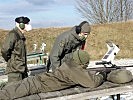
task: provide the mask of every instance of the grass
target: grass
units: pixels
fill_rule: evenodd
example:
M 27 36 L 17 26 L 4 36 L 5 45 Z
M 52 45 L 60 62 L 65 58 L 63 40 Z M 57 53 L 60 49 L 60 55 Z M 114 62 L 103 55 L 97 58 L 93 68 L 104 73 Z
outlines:
M 116 57 L 116 58 L 120 59 L 121 58 L 132 58 L 133 56 L 133 52 L 132 54 L 133 48 L 133 26 L 132 28 L 133 22 L 128 22 L 126 23 L 116 23 L 100 25 L 96 25 L 92 26 L 92 31 L 89 37 L 88 37 L 86 49 L 88 50 L 91 55 L 91 58 L 94 59 L 99 59 L 104 55 L 107 50 L 107 48 L 105 42 L 109 40 L 113 41 L 114 43 L 119 45 L 120 49 L 120 51 Z
M 91 59 L 92 60 L 96 60 L 101 59 L 106 52 L 107 50 L 106 41 L 110 40 L 114 42 L 114 43 L 119 45 L 120 49 L 120 50 L 117 56 L 116 55 L 116 59 L 133 58 L 133 26 L 133 22 L 131 21 L 129 22 L 113 23 L 109 24 L 93 25 L 91 26 L 92 30 L 90 34 L 87 39 L 87 44 L 86 42 L 85 50 L 87 50 L 90 55 Z M 32 52 L 33 48 L 33 44 L 36 43 L 38 46 L 38 52 L 41 45 L 41 43 L 45 42 L 47 45 L 45 52 L 50 52 L 51 49 L 53 45 L 55 38 L 61 33 L 71 28 L 69 27 L 65 27 L 67 28 L 62 27 L 64 28 L 43 28 L 33 29 L 32 31 L 25 33 L 25 35 L 27 39 L 26 43 L 27 45 L 27 50 L 28 52 Z M 1 33 L 0 42 L 0 47 L 4 39 L 6 34 L 7 34 L 9 30 L 2 30 L 1 28 L 0 33 Z

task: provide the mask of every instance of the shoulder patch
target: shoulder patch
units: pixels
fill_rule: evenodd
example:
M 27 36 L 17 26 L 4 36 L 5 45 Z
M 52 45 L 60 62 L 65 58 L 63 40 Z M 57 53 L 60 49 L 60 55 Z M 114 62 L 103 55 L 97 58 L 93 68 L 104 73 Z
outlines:
M 64 47 L 65 43 L 62 39 L 61 42 L 59 44 L 60 47 Z

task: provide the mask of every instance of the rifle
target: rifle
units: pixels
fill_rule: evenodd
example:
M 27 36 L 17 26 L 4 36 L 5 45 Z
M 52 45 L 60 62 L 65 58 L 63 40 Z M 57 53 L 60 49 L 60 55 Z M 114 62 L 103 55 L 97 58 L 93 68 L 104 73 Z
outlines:
M 133 65 L 119 66 L 116 65 L 111 63 L 112 62 L 107 62 L 101 61 L 103 62 L 97 62 L 94 64 L 99 65 L 104 65 L 104 67 L 99 67 L 95 68 L 97 67 L 93 68 L 88 68 L 89 71 L 104 72 L 108 72 L 107 73 L 113 70 L 120 69 L 125 69 L 131 67 L 133 67 Z M 110 65 L 110 67 L 107 67 L 107 65 Z
M 95 68 L 97 67 L 93 68 L 87 68 L 91 71 L 94 71 L 99 72 L 103 71 L 108 73 L 109 72 L 112 70 L 121 69 L 126 69 L 128 67 L 133 67 L 133 65 L 123 66 L 118 66 L 114 64 L 114 59 L 116 55 L 119 51 L 120 50 L 119 46 L 114 44 L 113 42 L 109 41 L 106 42 L 108 50 L 101 60 L 103 61 L 99 62 L 96 62 L 95 65 L 102 65 L 105 67 L 99 67 Z M 108 66 L 110 67 L 107 67 Z

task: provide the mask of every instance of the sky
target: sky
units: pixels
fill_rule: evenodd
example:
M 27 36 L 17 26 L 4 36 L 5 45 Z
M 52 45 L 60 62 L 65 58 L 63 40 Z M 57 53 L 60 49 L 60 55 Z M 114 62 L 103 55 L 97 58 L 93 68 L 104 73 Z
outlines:
M 29 17 L 31 21 L 30 22 L 33 28 L 37 28 L 54 27 L 69 27 L 77 25 L 82 21 L 84 20 L 76 9 L 76 0 L 0 0 L 0 29 L 10 29 L 14 28 L 15 24 L 15 21 L 14 21 L 16 17 L 23 16 Z

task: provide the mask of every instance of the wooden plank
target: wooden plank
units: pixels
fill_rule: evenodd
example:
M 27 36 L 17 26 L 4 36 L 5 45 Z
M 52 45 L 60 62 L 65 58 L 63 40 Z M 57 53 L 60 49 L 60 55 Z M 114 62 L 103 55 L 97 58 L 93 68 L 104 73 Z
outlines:
M 133 91 L 133 86 L 125 86 L 121 87 L 117 87 L 108 89 L 106 89 L 95 91 L 87 92 L 78 94 L 70 95 L 59 97 L 48 99 L 49 100 L 58 100 L 62 99 L 73 100 L 71 99 L 76 100 L 84 100 L 88 99 L 101 97 L 106 96 L 118 94 L 129 92 Z
M 42 100 L 83 100 L 95 98 L 106 96 L 112 95 L 125 93 L 130 92 L 132 92 L 133 90 L 133 82 L 132 82 L 125 84 L 116 84 L 109 82 L 105 82 L 105 83 L 97 88 L 91 89 L 90 88 L 76 87 L 72 88 L 59 91 L 45 93 L 41 93 L 37 94 L 24 97 L 17 99 L 15 100 L 31 100 L 34 96 L 35 98 L 35 96 L 40 98 Z

